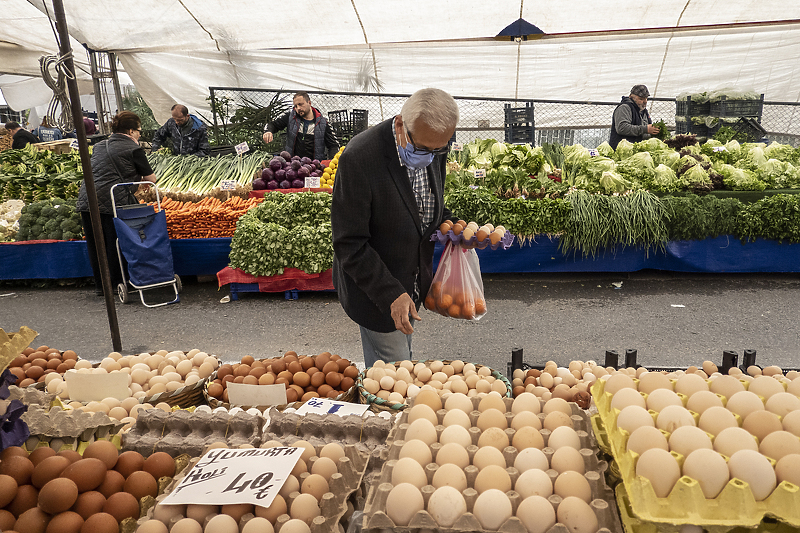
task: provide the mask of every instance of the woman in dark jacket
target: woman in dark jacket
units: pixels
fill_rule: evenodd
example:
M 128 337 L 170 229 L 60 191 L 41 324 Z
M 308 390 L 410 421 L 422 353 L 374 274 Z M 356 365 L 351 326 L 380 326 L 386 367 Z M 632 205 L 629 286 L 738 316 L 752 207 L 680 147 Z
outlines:
M 134 112 L 124 111 L 114 117 L 111 124 L 112 134 L 108 139 L 93 146 L 91 163 L 108 263 L 113 287 L 122 282 L 122 275 L 116 251 L 116 241 L 117 237 L 113 221 L 113 209 L 110 195 L 112 186 L 119 183 L 146 181 L 156 183 L 156 177 L 139 142 L 141 134 L 141 120 Z M 82 183 L 76 207 L 81 214 L 83 228 L 86 236 L 87 247 L 94 276 L 96 294 L 103 295 L 102 284 L 89 211 L 89 206 L 85 183 Z M 116 206 L 138 203 L 129 187 L 117 187 L 114 192 Z

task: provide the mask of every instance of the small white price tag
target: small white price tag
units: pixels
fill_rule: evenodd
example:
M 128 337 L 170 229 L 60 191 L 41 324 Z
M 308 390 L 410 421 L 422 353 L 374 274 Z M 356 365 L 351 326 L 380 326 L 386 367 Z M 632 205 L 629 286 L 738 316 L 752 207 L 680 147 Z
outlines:
M 306 177 L 305 180 L 305 187 L 308 188 L 319 188 L 320 186 L 320 178 L 318 177 Z
M 482 179 L 486 177 L 486 170 L 484 169 L 476 169 L 474 172 L 474 177 L 477 179 Z
M 303 448 L 287 447 L 243 449 L 214 449 L 206 453 L 160 504 L 205 504 L 210 505 L 243 504 L 248 503 L 268 508 L 290 474 L 304 450 Z
M 75 149 L 79 149 L 79 142 L 77 139 L 74 139 L 70 142 L 69 147 Z
M 224 191 L 232 190 L 236 190 L 237 181 L 233 180 L 222 180 L 221 182 L 220 189 Z
M 296 412 L 300 415 L 305 415 L 310 413 L 321 414 L 335 414 L 343 417 L 351 415 L 363 416 L 369 406 L 368 404 L 357 404 L 346 402 L 338 401 L 328 398 L 312 398 L 304 403 Z
M 71 371 L 65 373 L 64 377 L 70 392 L 70 398 L 80 402 L 98 401 L 110 397 L 116 398 L 121 400 L 127 397 L 130 393 L 128 388 L 127 377 L 122 373 L 92 374 L 81 374 L 77 372 Z
M 247 142 L 242 143 L 235 146 L 236 153 L 237 155 L 241 155 L 249 151 L 249 148 Z
M 713 147 L 713 151 L 715 152 L 719 152 L 726 151 L 726 147 L 724 146 L 720 146 L 716 147 Z
M 591 157 L 598 156 L 599 154 L 598 150 L 594 149 L 589 149 L 589 154 Z
M 451 150 L 454 151 L 463 151 L 463 144 L 461 143 L 455 142 L 451 144 Z

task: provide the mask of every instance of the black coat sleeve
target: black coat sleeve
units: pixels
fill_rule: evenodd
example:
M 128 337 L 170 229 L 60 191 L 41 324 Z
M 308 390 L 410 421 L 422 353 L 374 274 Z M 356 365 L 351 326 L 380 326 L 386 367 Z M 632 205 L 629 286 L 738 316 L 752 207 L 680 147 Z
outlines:
M 275 133 L 284 129 L 288 127 L 289 118 L 290 114 L 288 112 L 274 121 L 269 123 L 265 126 L 265 131 L 268 131 L 272 133 Z

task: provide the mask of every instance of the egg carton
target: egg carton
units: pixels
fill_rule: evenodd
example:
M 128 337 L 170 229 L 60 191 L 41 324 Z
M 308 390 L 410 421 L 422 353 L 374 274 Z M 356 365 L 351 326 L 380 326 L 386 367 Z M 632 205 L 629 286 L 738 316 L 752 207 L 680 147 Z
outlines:
M 409 533 L 425 529 L 446 532 L 458 533 L 467 531 L 482 532 L 486 531 L 472 512 L 479 493 L 470 486 L 462 492 L 467 505 L 467 512 L 456 521 L 452 528 L 442 528 L 426 510 L 420 511 L 412 518 L 407 526 L 397 526 L 386 513 L 386 504 L 388 496 L 394 486 L 388 480 L 397 461 L 391 459 L 385 466 L 380 478 L 375 480 L 371 486 L 365 505 L 362 532 L 367 533 L 377 533 L 382 530 L 391 530 L 396 532 Z M 597 533 L 622 532 L 613 495 L 605 485 L 602 472 L 595 471 L 597 484 L 602 485 L 604 498 L 593 499 L 590 505 L 596 516 L 599 527 Z M 512 516 L 503 523 L 497 531 L 504 533 L 527 533 L 527 529 L 516 516 L 517 508 L 523 499 L 519 493 L 512 490 L 505 493 L 512 504 Z M 431 485 L 426 485 L 421 490 L 425 507 L 436 489 Z M 557 523 L 545 533 L 570 533 L 569 529 L 563 524 Z M 556 510 L 562 500 L 560 496 L 554 494 L 547 498 Z M 474 484 L 474 478 L 477 474 L 477 468 L 473 467 L 474 471 L 472 478 L 468 477 L 468 485 Z M 426 468 L 429 483 L 436 468 Z M 513 468 L 507 469 L 516 472 Z
M 44 390 L 39 390 L 33 387 L 21 388 L 15 385 L 11 385 L 9 388 L 9 400 L 17 399 L 27 405 L 36 405 L 48 408 L 55 398 L 55 395 L 49 393 Z
M 105 439 L 118 433 L 125 425 L 101 412 L 93 413 L 77 410 L 65 410 L 59 407 L 46 408 L 38 405 L 31 405 L 22 418 L 26 423 L 32 436 L 38 436 L 49 439 L 65 439 L 88 442 L 99 439 Z
M 138 451 L 144 455 L 163 450 L 174 457 L 183 453 L 198 457 L 208 445 L 219 442 L 225 442 L 230 448 L 237 448 L 246 445 L 257 447 L 262 444 L 261 429 L 262 424 L 261 417 L 241 412 L 232 415 L 226 412 L 209 413 L 205 412 L 190 412 L 186 410 L 178 410 L 168 413 L 159 409 L 148 409 L 139 413 L 136 423 L 123 437 L 123 449 Z
M 579 436 L 582 448 L 591 449 L 594 455 L 598 450 L 598 445 L 592 427 L 592 421 L 586 411 L 573 402 L 569 402 L 572 413 L 571 418 L 573 426 Z M 403 439 L 405 429 L 407 429 L 410 410 L 414 405 L 414 398 L 409 403 L 409 409 L 403 411 L 398 418 L 387 439 L 387 448 L 391 448 L 393 442 L 397 439 Z M 479 407 L 481 398 L 472 397 L 473 411 L 468 416 L 473 427 L 471 431 L 473 444 L 477 445 L 477 440 L 480 436 L 480 430 L 475 426 L 480 415 Z M 514 415 L 511 411 L 514 399 L 506 397 L 503 401 L 506 407 L 505 414 L 509 429 L 505 430 L 511 442 L 516 431 L 510 428 Z M 444 429 L 442 422 L 448 410 L 442 409 L 436 412 L 439 423 L 436 427 L 438 439 Z M 540 432 L 546 444 L 551 431 L 543 428 Z M 545 416 L 541 411 L 546 402 L 540 399 L 540 412 L 538 416 L 543 424 Z
M 770 496 L 761 501 L 756 501 L 748 484 L 736 478 L 732 478 L 715 499 L 706 499 L 698 481 L 686 476 L 680 477 L 667 498 L 658 498 L 650 481 L 646 478 L 636 475 L 636 463 L 639 454 L 627 450 L 628 432 L 616 428 L 616 416 L 611 417 L 611 427 L 605 425 L 601 411 L 592 421 L 598 440 L 611 451 L 630 500 L 630 507 L 637 518 L 650 522 L 680 525 L 690 524 L 710 528 L 756 527 L 767 516 L 775 518 L 793 527 L 800 527 L 800 487 L 784 481 L 775 488 Z M 611 395 L 604 392 L 604 383 L 600 381 L 591 388 L 594 398 Z M 681 466 L 685 457 L 676 452 L 671 452 Z
M 493 250 L 501 249 L 507 249 L 514 243 L 514 235 L 507 231 L 504 233 L 502 238 L 496 243 L 492 244 L 488 236 L 482 241 L 478 241 L 477 235 L 473 235 L 469 240 L 463 238 L 463 233 L 455 234 L 451 228 L 445 234 L 438 230 L 432 235 L 430 240 L 445 245 L 449 242 L 460 245 L 465 248 L 473 248 L 484 249 L 489 247 Z
M 354 510 L 352 505 L 348 505 L 348 500 L 359 487 L 368 462 L 368 456 L 351 444 L 343 446 L 346 455 L 337 461 L 338 473 L 332 475 L 329 481 L 329 492 L 325 493 L 319 503 L 321 515 L 314 518 L 310 525 L 311 533 L 344 533 L 348 521 Z M 165 492 L 156 499 L 156 504 L 164 499 L 180 482 L 184 475 L 188 474 L 200 458 L 191 459 L 187 468 L 177 475 L 167 488 Z M 154 520 L 154 506 L 149 508 L 146 515 L 139 519 L 136 526 L 140 526 L 149 520 Z M 287 513 L 278 517 L 274 526 L 276 532 L 291 518 Z M 255 515 L 246 513 L 239 522 L 239 531 Z M 292 491 L 286 502 L 289 510 L 293 501 L 300 493 Z M 184 516 L 176 516 L 164 524 L 169 529 Z M 301 484 L 310 474 L 306 472 L 301 474 L 299 480 Z M 210 514 L 202 525 L 204 530 L 207 523 L 216 514 Z M 314 446 L 318 457 L 323 446 Z M 309 470 L 315 460 L 313 457 L 309 462 Z

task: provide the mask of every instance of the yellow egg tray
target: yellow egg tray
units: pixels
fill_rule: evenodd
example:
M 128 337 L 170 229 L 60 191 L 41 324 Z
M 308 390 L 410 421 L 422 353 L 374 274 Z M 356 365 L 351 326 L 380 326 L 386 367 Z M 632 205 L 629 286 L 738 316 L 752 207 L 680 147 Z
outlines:
M 7 334 L 4 330 L 0 328 L 0 373 L 2 373 L 9 365 L 24 349 L 28 347 L 38 334 L 37 332 L 25 326 L 21 326 L 18 332 L 11 332 Z
M 714 527 L 728 528 L 739 527 L 753 528 L 759 525 L 765 517 L 773 517 L 793 527 L 800 527 L 800 487 L 785 481 L 778 485 L 769 497 L 762 501 L 756 501 L 747 483 L 733 477 L 715 499 L 706 499 L 697 481 L 687 476 L 680 477 L 667 498 L 658 498 L 649 480 L 636 474 L 637 453 L 627 451 L 628 432 L 617 428 L 616 416 L 620 411 L 610 409 L 611 394 L 604 391 L 605 382 L 598 380 L 592 387 L 592 394 L 599 413 L 593 416 L 592 425 L 601 448 L 609 450 L 618 466 L 620 475 L 628 494 L 632 513 L 640 519 L 651 522 L 681 525 L 689 524 L 702 526 L 706 529 Z M 676 452 L 671 452 L 682 467 L 684 457 Z

